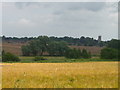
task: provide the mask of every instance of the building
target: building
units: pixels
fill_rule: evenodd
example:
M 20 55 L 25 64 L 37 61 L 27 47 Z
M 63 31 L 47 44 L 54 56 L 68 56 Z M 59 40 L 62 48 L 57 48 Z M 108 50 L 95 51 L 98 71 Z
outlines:
M 101 38 L 103 37 L 99 36 L 98 37 L 98 43 L 100 43 L 101 42 Z

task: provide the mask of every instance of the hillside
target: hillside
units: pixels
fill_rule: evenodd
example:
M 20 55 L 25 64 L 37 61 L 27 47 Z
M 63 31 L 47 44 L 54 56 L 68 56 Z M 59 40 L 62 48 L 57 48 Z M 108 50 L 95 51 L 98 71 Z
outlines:
M 3 42 L 2 47 L 4 51 L 5 49 L 5 52 L 10 52 L 16 55 L 22 55 L 21 47 L 22 45 L 26 45 L 26 43 L 16 43 L 18 42 L 14 43 Z M 75 48 L 86 49 L 86 50 L 91 52 L 92 55 L 99 55 L 101 50 L 103 47 L 95 46 L 72 46 L 74 45 L 68 47 Z

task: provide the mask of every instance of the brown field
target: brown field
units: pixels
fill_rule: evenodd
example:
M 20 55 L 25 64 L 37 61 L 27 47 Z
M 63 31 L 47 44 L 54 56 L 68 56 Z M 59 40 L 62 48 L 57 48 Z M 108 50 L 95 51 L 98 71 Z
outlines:
M 22 55 L 21 48 L 22 45 L 25 45 L 25 43 L 9 43 L 5 42 L 1 45 L 3 46 L 3 50 L 7 51 L 5 52 L 10 52 L 16 55 Z M 99 55 L 101 50 L 103 47 L 91 46 L 70 46 L 71 48 L 75 48 L 86 49 L 86 50 L 91 52 L 92 55 Z
M 22 55 L 21 48 L 22 45 L 25 45 L 25 43 L 5 43 L 7 42 L 3 43 L 2 44 L 3 51 L 4 49 L 6 52 L 10 52 L 16 55 Z
M 86 62 L 84 63 L 12 63 L 10 64 L 6 63 L 2 65 L 4 65 L 2 68 L 2 87 L 5 88 L 118 88 L 118 62 Z

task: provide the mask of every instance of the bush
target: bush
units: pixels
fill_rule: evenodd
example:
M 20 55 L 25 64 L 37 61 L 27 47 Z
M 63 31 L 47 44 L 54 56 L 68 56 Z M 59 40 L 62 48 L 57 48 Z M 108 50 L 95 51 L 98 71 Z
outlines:
M 85 58 L 91 58 L 91 53 L 89 51 L 89 53 L 84 49 L 83 48 L 82 53 L 80 49 L 77 49 L 73 48 L 75 49 L 70 49 L 66 51 L 65 57 L 68 58 L 74 59 Z
M 30 56 L 31 50 L 29 46 L 27 44 L 26 46 L 22 46 L 21 48 L 23 56 Z
M 32 60 L 36 61 L 45 60 L 47 60 L 47 59 L 41 56 L 37 56 Z
M 104 59 L 117 59 L 118 57 L 118 50 L 110 48 L 105 48 L 101 50 L 101 58 Z
M 2 60 L 3 62 L 12 61 L 17 61 L 15 62 L 20 61 L 19 57 L 16 56 L 10 53 L 5 53 L 5 51 L 2 55 Z
M 85 48 L 84 50 L 83 48 L 82 53 L 82 58 L 90 58 L 91 57 Z

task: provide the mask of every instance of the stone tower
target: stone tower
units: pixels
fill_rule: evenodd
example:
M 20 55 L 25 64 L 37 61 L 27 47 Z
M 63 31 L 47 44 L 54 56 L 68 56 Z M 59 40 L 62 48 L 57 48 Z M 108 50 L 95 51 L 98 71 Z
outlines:
M 98 43 L 102 42 L 101 41 L 101 36 L 98 36 Z

